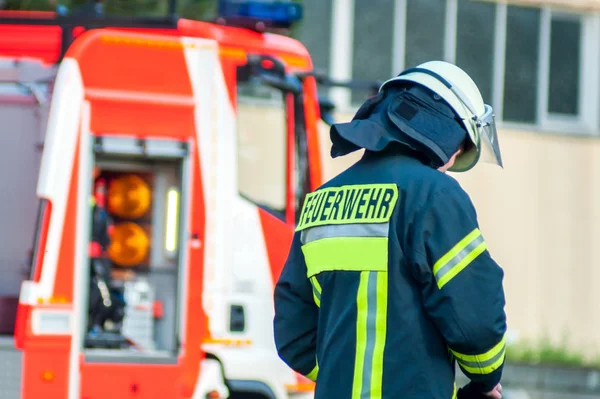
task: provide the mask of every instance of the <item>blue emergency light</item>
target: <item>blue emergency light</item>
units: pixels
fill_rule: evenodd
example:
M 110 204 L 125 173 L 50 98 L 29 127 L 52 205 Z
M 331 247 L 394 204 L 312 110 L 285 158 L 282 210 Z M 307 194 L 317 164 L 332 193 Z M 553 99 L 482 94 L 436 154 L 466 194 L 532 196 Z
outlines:
M 301 4 L 289 1 L 268 1 L 224 0 L 220 0 L 218 13 L 220 18 L 230 22 L 235 25 L 242 25 L 255 24 L 259 22 L 269 27 L 288 28 L 296 22 L 301 20 L 303 15 L 303 9 Z

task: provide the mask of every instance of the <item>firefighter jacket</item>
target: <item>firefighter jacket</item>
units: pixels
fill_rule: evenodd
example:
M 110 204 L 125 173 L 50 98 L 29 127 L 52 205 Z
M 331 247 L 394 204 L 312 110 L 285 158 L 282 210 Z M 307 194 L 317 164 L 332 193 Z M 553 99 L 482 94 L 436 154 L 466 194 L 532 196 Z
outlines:
M 480 392 L 490 391 L 500 380 L 504 361 L 506 321 L 504 312 L 503 271 L 491 256 L 477 221 L 476 212 L 468 196 L 453 178 L 426 165 L 413 156 L 396 148 L 379 152 L 367 152 L 360 161 L 306 197 L 288 258 L 275 288 L 274 335 L 279 355 L 291 368 L 316 382 L 315 399 L 422 399 L 426 398 L 447 399 L 456 397 L 455 360 L 471 381 L 469 388 Z

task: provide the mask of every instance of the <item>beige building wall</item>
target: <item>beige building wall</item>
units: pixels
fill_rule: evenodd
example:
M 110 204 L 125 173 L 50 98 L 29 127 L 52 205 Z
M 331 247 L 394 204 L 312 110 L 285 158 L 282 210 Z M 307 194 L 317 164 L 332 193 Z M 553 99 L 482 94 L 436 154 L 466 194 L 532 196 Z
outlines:
M 506 308 L 511 338 L 522 338 L 536 341 L 546 336 L 559 345 L 565 336 L 573 348 L 600 353 L 600 291 L 597 287 L 600 276 L 600 159 L 600 140 L 576 138 L 503 129 L 499 132 L 505 169 L 483 163 L 467 173 L 454 175 L 471 197 L 477 210 L 481 227 L 492 254 L 505 271 Z M 345 169 L 360 157 L 360 153 L 332 160 L 329 155 L 331 145 L 327 125 L 321 124 L 321 138 L 325 176 L 329 178 Z M 338 115 L 338 121 L 350 121 L 352 114 Z

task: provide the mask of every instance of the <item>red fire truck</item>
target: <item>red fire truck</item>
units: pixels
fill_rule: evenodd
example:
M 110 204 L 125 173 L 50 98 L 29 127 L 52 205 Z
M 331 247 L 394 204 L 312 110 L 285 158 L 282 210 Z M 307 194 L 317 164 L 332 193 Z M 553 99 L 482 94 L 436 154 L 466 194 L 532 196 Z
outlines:
M 257 27 L 285 24 L 298 16 L 298 4 L 276 3 L 252 7 L 240 1 L 219 23 L 175 19 L 134 21 L 121 19 L 72 19 L 48 13 L 0 13 L 0 100 L 2 183 L 0 242 L 2 318 L 17 321 L 4 329 L 13 333 L 17 352 L 10 350 L 12 339 L 0 349 L 2 398 L 266 398 L 278 399 L 312 397 L 313 383 L 292 371 L 277 357 L 272 337 L 272 289 L 284 262 L 304 195 L 322 183 L 317 125 L 320 117 L 330 121 L 330 106 L 320 109 L 310 55 L 302 44 L 286 36 L 258 31 Z M 30 266 L 25 278 L 20 263 Z

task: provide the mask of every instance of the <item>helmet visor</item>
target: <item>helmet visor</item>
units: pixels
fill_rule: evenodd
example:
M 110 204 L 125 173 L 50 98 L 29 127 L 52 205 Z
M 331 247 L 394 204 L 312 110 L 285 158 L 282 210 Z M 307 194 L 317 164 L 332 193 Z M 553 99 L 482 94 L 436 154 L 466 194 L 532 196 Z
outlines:
M 491 107 L 486 104 L 485 107 L 485 112 L 481 117 L 476 120 L 477 128 L 480 139 L 480 156 L 479 161 L 498 165 L 503 168 L 503 164 L 499 144 L 495 120 L 495 116 Z

